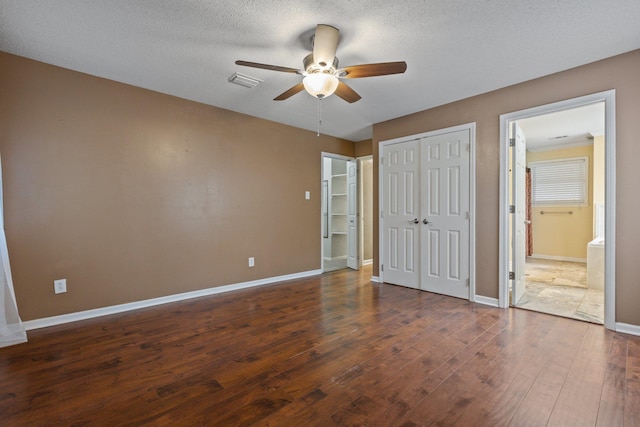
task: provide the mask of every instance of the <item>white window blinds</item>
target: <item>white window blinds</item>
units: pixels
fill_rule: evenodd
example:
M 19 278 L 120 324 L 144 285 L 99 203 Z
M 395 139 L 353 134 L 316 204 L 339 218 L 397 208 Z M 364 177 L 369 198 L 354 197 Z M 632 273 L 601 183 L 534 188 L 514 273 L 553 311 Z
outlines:
M 588 157 L 581 157 L 577 158 L 570 158 L 559 160 L 532 162 L 528 164 L 531 170 L 532 188 L 532 202 L 533 206 L 548 205 L 588 205 Z

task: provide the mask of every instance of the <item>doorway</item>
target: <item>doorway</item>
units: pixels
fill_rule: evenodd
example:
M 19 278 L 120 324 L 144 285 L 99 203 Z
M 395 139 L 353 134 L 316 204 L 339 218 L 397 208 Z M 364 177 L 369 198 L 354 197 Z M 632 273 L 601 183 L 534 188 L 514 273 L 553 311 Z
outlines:
M 373 155 L 363 156 L 358 158 L 358 162 L 360 182 L 359 186 L 360 222 L 360 266 L 373 264 Z
M 519 258 L 515 268 L 522 283 L 515 283 L 512 289 L 511 306 L 602 324 L 604 320 L 604 220 L 605 195 L 604 182 L 604 101 L 589 105 L 514 121 L 510 123 L 516 141 L 512 151 L 521 150 L 524 160 L 523 165 L 512 161 L 511 173 L 520 173 L 529 179 L 510 179 L 511 185 L 518 185 L 518 189 L 511 188 L 512 204 L 516 204 L 516 213 L 510 217 L 513 223 L 522 225 L 524 240 L 514 234 L 514 244 L 521 246 L 510 252 Z M 512 194 L 529 196 L 523 198 L 527 202 L 523 209 L 518 209 L 519 199 Z M 526 211 L 526 219 L 517 214 Z M 513 233 L 520 227 L 515 227 Z
M 613 271 L 614 237 L 614 204 L 615 138 L 613 110 L 614 91 L 601 93 L 501 116 L 501 140 L 505 141 L 501 156 L 501 200 L 506 201 L 506 212 L 501 211 L 501 226 L 500 255 L 501 267 L 500 306 L 513 306 L 602 324 L 611 329 L 614 324 L 614 297 L 615 287 Z
M 332 154 L 322 153 L 322 192 L 321 213 L 322 223 L 321 227 L 322 239 L 322 271 L 326 272 L 349 268 L 356 270 L 360 268 L 359 222 L 358 173 L 358 165 L 356 159 Z

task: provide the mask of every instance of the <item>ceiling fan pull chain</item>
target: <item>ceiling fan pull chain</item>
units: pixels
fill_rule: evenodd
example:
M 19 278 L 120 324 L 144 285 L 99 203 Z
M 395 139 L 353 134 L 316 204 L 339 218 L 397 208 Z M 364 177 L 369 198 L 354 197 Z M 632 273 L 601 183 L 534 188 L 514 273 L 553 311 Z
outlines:
M 321 98 L 316 98 L 318 99 L 317 106 L 317 117 L 318 121 L 317 134 L 318 138 L 320 136 L 321 118 Z

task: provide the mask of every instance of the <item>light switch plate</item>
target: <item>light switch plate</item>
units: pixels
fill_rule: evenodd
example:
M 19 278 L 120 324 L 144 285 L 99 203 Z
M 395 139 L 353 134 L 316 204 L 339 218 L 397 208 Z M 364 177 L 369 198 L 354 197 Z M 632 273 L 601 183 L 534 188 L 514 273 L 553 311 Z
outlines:
M 58 294 L 67 292 L 67 290 L 66 279 L 56 279 L 58 280 L 54 280 L 54 290 L 55 294 Z

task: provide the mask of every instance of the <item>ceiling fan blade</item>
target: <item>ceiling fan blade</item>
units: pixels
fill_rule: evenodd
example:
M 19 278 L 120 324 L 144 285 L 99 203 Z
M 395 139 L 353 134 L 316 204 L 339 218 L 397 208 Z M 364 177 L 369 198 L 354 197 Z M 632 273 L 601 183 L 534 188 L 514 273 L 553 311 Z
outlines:
M 301 82 L 281 94 L 275 98 L 273 100 L 278 101 L 285 100 L 298 93 L 304 90 L 304 86 L 302 82 Z
M 399 62 L 395 62 L 379 63 L 367 64 L 344 67 L 343 70 L 346 74 L 340 76 L 346 78 L 358 78 L 387 75 L 404 73 L 407 68 L 406 62 L 403 61 Z
M 361 96 L 350 87 L 346 84 L 340 81 L 336 90 L 334 94 L 346 101 L 350 103 L 356 102 L 361 99 Z
M 239 60 L 234 63 L 238 65 L 250 67 L 270 70 L 275 71 L 293 73 L 300 74 L 301 72 L 300 70 L 292 68 L 273 65 L 257 63 L 253 62 Z
M 328 25 L 318 24 L 316 28 L 313 45 L 313 58 L 315 64 L 322 68 L 327 68 L 332 65 L 335 57 L 339 36 L 339 30 L 336 28 Z

